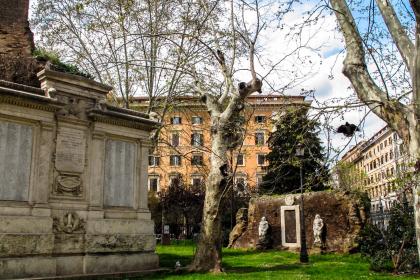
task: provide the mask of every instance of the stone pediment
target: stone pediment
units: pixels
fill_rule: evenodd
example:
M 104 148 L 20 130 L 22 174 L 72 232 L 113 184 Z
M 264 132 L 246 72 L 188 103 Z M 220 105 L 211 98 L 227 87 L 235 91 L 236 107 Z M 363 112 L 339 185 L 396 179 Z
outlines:
M 91 99 L 101 100 L 105 99 L 107 94 L 112 90 L 112 87 L 81 76 L 61 72 L 45 69 L 40 71 L 37 75 L 41 83 L 41 88 L 47 92 L 52 89 L 56 90 L 56 94 L 65 93 L 69 95 L 83 97 Z

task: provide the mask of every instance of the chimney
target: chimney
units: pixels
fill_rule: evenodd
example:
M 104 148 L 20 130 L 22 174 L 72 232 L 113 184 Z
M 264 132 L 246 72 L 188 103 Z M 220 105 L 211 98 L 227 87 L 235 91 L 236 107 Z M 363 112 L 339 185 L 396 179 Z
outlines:
M 4 80 L 12 82 L 31 86 L 40 87 L 40 83 L 36 75 L 43 67 L 37 60 L 32 57 L 32 52 L 34 49 L 33 34 L 30 29 L 28 20 L 29 0 L 0 0 L 0 80 Z

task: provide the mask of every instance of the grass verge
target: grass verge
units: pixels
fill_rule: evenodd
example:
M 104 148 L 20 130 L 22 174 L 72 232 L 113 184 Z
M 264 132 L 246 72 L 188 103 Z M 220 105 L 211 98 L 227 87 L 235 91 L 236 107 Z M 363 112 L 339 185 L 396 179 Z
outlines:
M 369 270 L 369 263 L 358 254 L 339 254 L 311 255 L 309 265 L 301 265 L 299 262 L 299 255 L 295 253 L 273 250 L 261 252 L 253 250 L 227 249 L 223 249 L 223 266 L 226 272 L 216 275 L 211 274 L 189 273 L 185 272 L 177 273 L 173 272 L 169 273 L 148 275 L 140 279 L 238 279 L 242 280 L 249 279 L 345 279 L 420 279 L 420 275 L 400 275 L 396 276 L 391 274 L 373 272 Z M 159 254 L 161 267 L 166 267 L 173 268 L 178 259 L 184 267 L 191 262 L 194 251 L 194 245 L 187 241 L 181 241 L 176 244 L 168 246 L 157 246 L 157 253 Z

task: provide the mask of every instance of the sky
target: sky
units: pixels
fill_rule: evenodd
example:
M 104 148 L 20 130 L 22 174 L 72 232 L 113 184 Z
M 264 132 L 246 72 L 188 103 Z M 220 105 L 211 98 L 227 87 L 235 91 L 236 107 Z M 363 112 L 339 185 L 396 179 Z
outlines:
M 326 101 L 335 98 L 343 99 L 355 94 L 349 80 L 342 74 L 343 62 L 345 55 L 344 45 L 342 36 L 336 27 L 336 19 L 334 14 L 325 14 L 325 17 L 316 24 L 305 30 L 307 37 L 311 36 L 310 47 L 316 48 L 317 51 L 308 51 L 305 53 L 311 57 L 300 67 L 312 69 L 301 83 L 293 89 L 288 90 L 286 94 L 297 95 L 301 93 L 301 88 L 315 90 L 314 97 L 320 102 Z M 372 113 L 365 115 L 369 110 L 365 107 L 361 107 L 344 113 L 342 117 L 335 118 L 328 123 L 335 128 L 346 122 L 352 123 L 357 125 L 364 120 L 360 128 L 360 132 L 355 134 L 353 138 L 346 137 L 341 134 L 332 133 L 331 138 L 331 145 L 340 150 L 342 155 L 350 148 L 362 140 L 370 138 L 378 131 L 386 125 L 379 117 Z M 283 35 L 283 30 L 279 30 L 269 35 L 263 43 L 268 51 L 273 56 L 286 51 L 291 48 L 290 44 L 285 44 L 286 40 Z M 302 18 L 302 13 L 308 9 L 309 4 L 303 4 L 300 8 L 289 14 L 285 20 L 291 25 L 295 22 L 299 22 Z M 325 144 L 327 140 L 323 130 L 320 135 Z M 329 156 L 334 159 L 335 152 Z M 309 59 L 312 63 L 308 63 Z
M 317 23 L 306 29 L 304 38 L 311 38 L 309 46 L 317 51 L 303 49 L 300 55 L 307 56 L 305 62 L 300 65 L 296 65 L 296 61 L 286 62 L 286 68 L 288 62 L 290 68 L 305 69 L 306 73 L 305 78 L 294 88 L 287 90 L 284 94 L 293 95 L 301 94 L 301 88 L 315 90 L 314 97 L 321 102 L 334 98 L 345 98 L 353 94 L 349 81 L 341 72 L 345 55 L 344 46 L 340 32 L 336 28 L 336 23 L 335 14 L 325 14 L 325 17 Z M 363 139 L 367 139 L 372 136 L 380 129 L 385 126 L 385 123 L 372 113 L 365 116 L 366 108 L 360 108 L 344 113 L 342 118 L 338 117 L 330 121 L 329 124 L 336 128 L 340 125 L 346 122 L 358 124 L 364 119 L 364 124 L 360 127 L 361 132 L 357 134 L 351 139 L 335 133 L 331 134 L 331 145 L 340 150 L 342 154 L 355 144 Z M 274 60 L 294 47 L 292 43 L 285 38 L 284 34 L 284 30 L 276 29 L 262 35 L 260 44 L 272 60 Z M 302 12 L 308 9 L 311 1 L 307 1 L 292 12 L 287 14 L 285 20 L 290 26 L 294 23 L 298 23 L 302 18 Z M 325 134 L 321 132 L 321 140 L 326 142 L 326 138 Z M 288 78 L 286 73 L 284 78 L 281 74 L 277 77 L 279 80 Z M 33 5 L 36 0 L 31 0 L 31 6 Z

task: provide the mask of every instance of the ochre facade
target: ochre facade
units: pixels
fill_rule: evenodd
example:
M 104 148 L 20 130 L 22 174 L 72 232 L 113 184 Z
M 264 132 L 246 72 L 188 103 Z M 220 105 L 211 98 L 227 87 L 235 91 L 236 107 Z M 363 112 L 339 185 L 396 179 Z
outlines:
M 211 125 L 209 115 L 204 105 L 197 98 L 185 97 L 175 101 L 170 112 L 166 114 L 162 122 L 164 126 L 161 131 L 157 148 L 149 159 L 149 190 L 159 191 L 169 186 L 171 181 L 180 179 L 184 185 L 196 185 L 204 182 L 209 170 L 211 147 Z M 274 127 L 274 122 L 279 114 L 288 107 L 298 105 L 307 104 L 303 97 L 297 96 L 263 95 L 248 96 L 245 114 L 245 123 L 243 127 L 245 134 L 243 145 L 230 152 L 228 156 L 230 160 L 230 166 L 234 172 L 234 181 L 242 186 L 239 191 L 254 191 L 266 172 L 267 162 L 264 157 L 270 152 L 267 142 L 268 138 Z M 132 107 L 140 110 L 148 105 L 146 99 L 136 98 Z M 179 156 L 180 160 L 179 164 L 175 158 Z
M 359 171 L 365 174 L 362 184 L 363 189 L 371 198 L 373 210 L 377 210 L 381 202 L 385 210 L 390 208 L 392 202 L 396 197 L 397 186 L 393 183 L 395 179 L 400 177 L 403 172 L 407 171 L 407 158 L 402 141 L 398 136 L 396 132 L 392 131 L 387 125 L 366 141 L 362 141 L 352 148 L 342 157 L 341 161 L 352 163 Z

